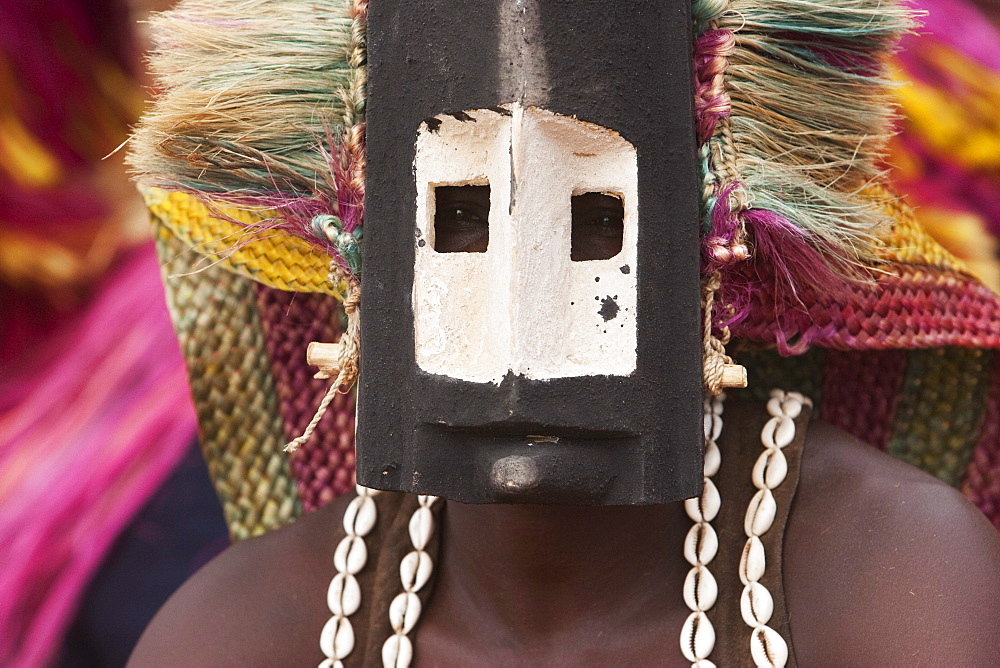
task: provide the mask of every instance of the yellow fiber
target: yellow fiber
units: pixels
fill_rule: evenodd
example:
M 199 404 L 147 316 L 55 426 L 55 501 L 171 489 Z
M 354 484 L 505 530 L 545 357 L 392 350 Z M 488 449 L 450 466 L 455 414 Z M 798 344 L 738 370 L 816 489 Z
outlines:
M 270 231 L 245 227 L 266 218 L 266 212 L 252 212 L 235 208 L 209 207 L 190 195 L 158 189 L 143 189 L 150 213 L 192 251 L 204 256 L 206 264 L 219 263 L 231 270 L 270 287 L 288 291 L 325 293 L 341 300 L 347 286 L 333 286 L 327 281 L 331 257 L 315 248 L 304 240 L 279 230 Z M 232 218 L 227 221 L 218 216 Z

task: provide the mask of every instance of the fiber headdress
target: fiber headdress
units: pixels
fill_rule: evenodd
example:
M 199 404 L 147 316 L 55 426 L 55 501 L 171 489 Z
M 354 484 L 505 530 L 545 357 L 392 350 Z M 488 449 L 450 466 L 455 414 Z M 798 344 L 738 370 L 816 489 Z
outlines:
M 912 25 L 904 9 L 870 0 L 711 1 L 695 3 L 696 106 L 705 188 L 703 230 L 707 360 L 724 356 L 723 346 L 750 370 L 752 393 L 765 393 L 776 383 L 810 392 L 826 419 L 964 488 L 985 511 L 995 513 L 1000 388 L 1000 300 L 919 230 L 906 207 L 882 186 L 881 159 L 889 121 L 889 83 L 884 64 L 900 34 Z M 310 378 L 302 354 L 308 341 L 337 339 L 337 296 L 356 303 L 364 192 L 365 2 L 268 2 L 248 0 L 218 8 L 191 1 L 157 21 L 161 48 L 153 61 L 165 93 L 132 139 L 133 162 L 144 184 L 164 189 L 147 193 L 171 274 L 172 303 L 201 410 L 203 437 L 238 535 L 282 522 L 295 512 L 290 487 L 274 487 L 274 481 L 289 479 L 279 445 L 299 434 L 326 388 Z M 291 468 L 306 506 L 321 503 L 350 484 L 350 398 L 341 394 L 313 440 L 291 457 Z M 247 524 L 250 508 L 267 508 L 266 518 Z M 707 374 L 708 389 L 717 390 L 718 380 Z

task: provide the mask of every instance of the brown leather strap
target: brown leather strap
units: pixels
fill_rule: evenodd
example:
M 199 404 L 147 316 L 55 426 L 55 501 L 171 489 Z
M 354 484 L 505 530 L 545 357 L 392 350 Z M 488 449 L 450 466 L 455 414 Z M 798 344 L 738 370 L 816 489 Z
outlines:
M 719 585 L 719 600 L 708 614 L 716 630 L 717 640 L 711 659 L 719 666 L 753 665 L 750 653 L 750 627 L 743 621 L 740 610 L 740 599 L 743 588 L 738 575 L 739 562 L 746 539 L 743 528 L 746 509 L 756 490 L 750 480 L 753 466 L 763 450 L 760 440 L 761 429 L 769 417 L 763 405 L 731 399 L 725 405 L 723 434 L 720 439 L 722 465 L 715 479 L 722 498 L 722 509 L 713 524 L 719 536 L 720 549 L 710 568 Z M 381 646 L 392 633 L 388 618 L 389 604 L 401 590 L 398 565 L 411 548 L 407 524 L 417 506 L 417 496 L 383 492 L 377 498 L 378 522 L 366 541 L 369 552 L 368 563 L 357 577 L 363 593 L 361 607 L 351 618 L 356 640 L 354 650 L 344 663 L 348 666 L 381 665 Z M 798 484 L 802 452 L 811 411 L 805 407 L 796 422 L 795 440 L 783 450 L 788 463 L 788 473 L 784 482 L 774 490 L 777 512 L 772 528 L 762 537 L 767 561 L 765 574 L 761 581 L 774 598 L 774 612 L 768 625 L 780 633 L 789 646 L 788 666 L 796 666 L 782 579 L 782 553 L 785 529 Z M 440 538 L 439 529 L 428 547 L 428 551 L 437 564 Z M 425 606 L 433 590 L 434 577 L 418 595 Z M 438 530 L 444 503 L 439 503 L 434 507 Z
M 714 479 L 721 492 L 722 506 L 719 516 L 713 523 L 719 536 L 719 552 L 709 568 L 719 584 L 719 598 L 708 615 L 716 630 L 716 645 L 711 658 L 718 666 L 754 665 L 749 651 L 751 630 L 743 620 L 740 608 L 740 598 L 744 587 L 739 578 L 738 569 L 742 552 L 747 539 L 744 530 L 744 518 L 749 503 L 756 491 L 751 480 L 752 468 L 763 450 L 760 438 L 761 429 L 769 417 L 763 404 L 738 401 L 731 399 L 726 402 L 723 418 L 723 431 L 719 442 L 722 453 L 722 466 Z M 798 485 L 802 451 L 811 411 L 806 406 L 796 421 L 796 434 L 793 443 L 783 449 L 788 463 L 788 473 L 784 482 L 773 491 L 777 505 L 777 513 L 772 527 L 761 539 L 765 549 L 766 569 L 761 582 L 773 596 L 774 610 L 768 626 L 779 632 L 789 647 L 788 667 L 797 665 L 792 644 L 782 577 L 782 553 L 785 530 L 794 495 Z
M 417 495 L 383 492 L 376 497 L 378 519 L 375 527 L 366 539 L 368 558 L 366 566 L 357 576 L 362 593 L 361 607 L 351 618 L 355 636 L 355 648 L 344 662 L 345 666 L 382 666 L 381 652 L 383 644 L 393 634 L 388 615 L 391 602 L 403 590 L 400 578 L 400 562 L 413 548 L 409 538 L 408 523 L 418 505 Z M 433 508 L 437 528 L 427 550 L 436 565 L 440 541 L 441 512 L 445 504 L 439 501 Z M 432 578 L 418 594 L 425 608 L 436 580 Z M 409 635 L 412 642 L 415 631 Z

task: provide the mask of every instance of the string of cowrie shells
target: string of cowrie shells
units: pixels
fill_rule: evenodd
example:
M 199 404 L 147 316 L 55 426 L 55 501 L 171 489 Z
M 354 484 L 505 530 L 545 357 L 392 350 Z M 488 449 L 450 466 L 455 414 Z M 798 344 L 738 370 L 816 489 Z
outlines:
M 787 643 L 777 631 L 767 625 L 773 612 L 773 600 L 771 594 L 760 582 L 766 567 L 765 551 L 760 539 L 772 526 L 778 509 L 772 492 L 786 479 L 788 468 L 787 461 L 782 449 L 794 441 L 796 429 L 794 420 L 800 415 L 803 405 L 811 405 L 811 401 L 799 393 L 776 390 L 771 391 L 767 407 L 770 417 L 762 429 L 761 440 L 764 450 L 755 463 L 751 476 L 754 487 L 758 490 L 750 501 L 744 520 L 744 529 L 747 539 L 740 561 L 739 576 L 744 588 L 741 597 L 741 612 L 744 622 L 752 628 L 750 651 L 754 662 L 758 667 L 779 668 L 786 664 L 788 657 Z
M 350 618 L 361 606 L 361 591 L 356 576 L 366 565 L 368 554 L 365 539 L 377 522 L 377 506 L 374 499 L 381 491 L 357 485 L 357 498 L 351 501 L 345 512 L 343 523 L 345 535 L 334 552 L 335 575 L 328 589 L 327 602 L 332 615 L 320 633 L 320 647 L 326 659 L 319 664 L 319 668 L 343 668 L 343 662 L 354 650 L 355 636 Z M 408 526 L 409 537 L 413 548 L 403 559 L 400 566 L 402 592 L 394 598 L 389 607 L 389 620 L 394 632 L 385 642 L 382 649 L 383 667 L 388 668 L 407 668 L 412 661 L 413 647 L 408 635 L 416 625 L 421 613 L 421 603 L 417 594 L 429 581 L 433 568 L 432 558 L 425 550 L 435 530 L 432 508 L 439 497 L 419 495 L 417 508 L 411 517 Z
M 717 534 L 711 524 L 721 508 L 721 496 L 712 479 L 721 466 L 721 452 L 716 442 L 722 431 L 722 414 L 725 394 L 705 399 L 704 417 L 705 454 L 704 459 L 704 484 L 701 496 L 685 500 L 685 509 L 688 515 L 695 523 L 689 531 L 684 543 L 684 556 L 692 566 L 685 579 L 682 595 L 691 612 L 684 623 L 680 636 L 681 650 L 687 660 L 692 662 L 693 668 L 712 668 L 716 665 L 707 659 L 714 648 L 716 636 L 714 628 L 706 613 L 715 605 L 718 593 L 717 582 L 707 567 L 717 554 L 719 543 Z
M 781 668 L 788 662 L 788 643 L 768 624 L 774 609 L 772 595 L 760 582 L 766 567 L 765 551 L 760 538 L 772 527 L 778 508 L 772 492 L 787 478 L 788 465 L 782 450 L 795 439 L 795 420 L 810 401 L 801 394 L 772 390 L 767 406 L 770 417 L 762 429 L 761 440 L 764 450 L 754 465 L 751 478 L 757 491 L 748 505 L 744 520 L 744 530 L 747 540 L 741 556 L 739 576 L 744 586 L 740 600 L 741 614 L 745 623 L 751 627 L 750 653 L 756 667 Z M 711 479 L 721 467 L 721 453 L 716 442 L 722 431 L 723 396 L 706 400 L 704 423 L 706 446 L 702 497 L 686 500 L 686 513 L 695 523 L 685 541 L 684 556 L 692 566 L 684 583 L 684 599 L 691 612 L 682 628 L 680 642 L 682 651 L 694 668 L 709 668 L 715 665 L 708 659 L 715 645 L 715 630 L 706 613 L 715 605 L 718 593 L 717 582 L 708 569 L 718 550 L 718 537 L 710 523 L 721 509 L 721 496 Z
M 750 653 L 756 667 L 781 668 L 787 663 L 788 647 L 782 636 L 767 624 L 773 612 L 773 598 L 760 581 L 767 565 L 761 537 L 772 527 L 778 509 L 772 492 L 787 478 L 788 463 L 782 450 L 795 440 L 795 419 L 811 401 L 799 393 L 772 390 L 767 406 L 770 417 L 760 433 L 764 449 L 753 467 L 751 478 L 756 490 L 745 515 L 744 528 L 747 539 L 740 561 L 739 576 L 744 586 L 740 601 L 742 618 L 751 629 Z M 717 443 L 722 431 L 724 394 L 705 400 L 704 424 L 705 444 L 704 483 L 701 497 L 685 500 L 685 510 L 694 523 L 684 542 L 684 557 L 692 565 L 682 589 L 685 602 L 691 611 L 683 626 L 680 638 L 681 651 L 694 668 L 715 668 L 709 657 L 715 645 L 716 633 L 707 613 L 717 601 L 718 585 L 708 568 L 718 552 L 718 537 L 711 523 L 721 510 L 721 496 L 712 479 L 721 467 L 721 452 Z M 345 535 L 334 552 L 335 575 L 328 589 L 327 602 L 332 615 L 321 632 L 320 646 L 326 658 L 318 668 L 343 668 L 343 662 L 354 650 L 355 638 L 350 618 L 361 606 L 361 591 L 356 576 L 365 566 L 368 555 L 365 540 L 377 521 L 376 490 L 357 485 L 358 496 L 349 503 L 343 522 Z M 408 636 L 418 622 L 423 607 L 417 593 L 430 581 L 434 564 L 425 550 L 435 530 L 432 508 L 439 498 L 422 494 L 407 527 L 413 549 L 401 560 L 400 571 L 402 590 L 389 605 L 389 621 L 394 632 L 382 646 L 383 668 L 409 668 L 413 657 L 413 645 Z

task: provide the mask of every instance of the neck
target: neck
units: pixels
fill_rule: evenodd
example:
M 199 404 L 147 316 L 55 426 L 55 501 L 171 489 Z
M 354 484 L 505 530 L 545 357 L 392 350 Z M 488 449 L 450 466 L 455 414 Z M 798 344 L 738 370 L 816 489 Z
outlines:
M 462 612 L 456 619 L 471 629 L 493 628 L 523 644 L 569 631 L 586 632 L 587 620 L 593 618 L 602 628 L 614 628 L 616 624 L 635 624 L 662 617 L 659 613 L 681 600 L 681 586 L 687 566 L 681 555 L 683 537 L 690 525 L 680 504 L 638 507 L 595 507 L 519 505 L 468 505 L 450 502 L 445 509 L 440 565 L 432 606 Z

